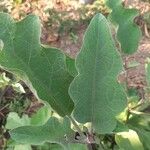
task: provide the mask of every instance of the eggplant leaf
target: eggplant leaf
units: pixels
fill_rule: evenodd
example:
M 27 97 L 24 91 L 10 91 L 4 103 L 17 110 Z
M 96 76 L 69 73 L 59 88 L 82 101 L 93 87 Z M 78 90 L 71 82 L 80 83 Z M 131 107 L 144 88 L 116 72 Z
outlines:
M 74 105 L 68 94 L 68 88 L 73 78 L 69 74 L 67 70 L 66 61 L 66 56 L 59 50 L 54 48 L 50 48 L 44 47 L 40 44 L 40 23 L 39 18 L 31 14 L 21 21 L 16 23 L 12 20 L 8 14 L 0 13 L 0 39 L 3 41 L 4 45 L 3 49 L 0 53 L 0 65 L 4 68 L 13 73 L 17 75 L 23 80 L 24 80 L 34 93 L 38 95 L 39 98 L 48 102 L 52 107 L 55 110 L 59 113 L 59 115 L 63 116 L 67 115 L 71 113 Z
M 76 66 L 78 74 L 73 81 L 70 86 L 69 91 L 71 97 L 75 103 L 74 116 L 77 121 L 81 123 L 92 122 L 93 126 L 98 133 L 107 133 L 112 132 L 116 125 L 116 121 L 115 116 L 125 108 L 126 104 L 126 96 L 122 87 L 117 81 L 117 74 L 121 71 L 122 67 L 122 62 L 120 57 L 115 47 L 114 41 L 113 41 L 107 21 L 103 15 L 97 14 L 92 20 L 85 34 L 84 41 L 80 52 L 76 59 Z

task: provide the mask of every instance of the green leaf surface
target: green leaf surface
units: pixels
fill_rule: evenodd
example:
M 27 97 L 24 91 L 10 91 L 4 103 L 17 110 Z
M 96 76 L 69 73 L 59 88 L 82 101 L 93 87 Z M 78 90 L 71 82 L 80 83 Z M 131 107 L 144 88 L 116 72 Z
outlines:
M 37 146 L 36 150 L 64 150 L 64 149 L 61 145 L 57 144 L 52 143 L 54 144 L 47 143 L 45 143 L 42 145 Z
M 5 128 L 8 129 L 13 129 L 21 126 L 30 125 L 30 118 L 26 115 L 24 115 L 20 118 L 17 113 L 13 112 L 10 112 L 8 115 L 6 122 Z
M 150 150 L 150 143 L 149 145 L 150 141 L 150 117 L 148 116 L 139 116 L 135 115 L 137 116 L 133 116 L 128 122 L 129 127 L 137 132 L 137 133 L 139 137 L 139 138 L 143 144 L 144 148 L 144 150 Z
M 32 150 L 31 146 L 29 145 L 18 145 L 14 147 L 14 150 Z
M 61 121 L 54 117 L 51 117 L 45 125 L 39 126 L 26 126 L 17 128 L 11 131 L 10 132 L 11 138 L 17 142 L 23 144 L 27 144 L 38 145 L 42 144 L 46 142 L 62 144 L 62 143 L 66 142 L 67 137 L 71 135 L 73 131 L 72 131 L 70 127 L 70 123 L 68 119 L 66 117 L 63 121 L 62 119 Z
M 69 144 L 70 150 L 87 150 L 87 145 L 81 144 Z
M 31 116 L 30 123 L 32 125 L 37 125 L 37 126 L 45 124 L 49 119 L 51 114 L 51 106 L 50 108 L 49 104 L 45 104 L 44 106 L 39 109 L 36 113 Z
M 107 133 L 112 132 L 116 125 L 116 121 L 115 116 L 125 108 L 126 104 L 126 97 L 123 89 L 121 85 L 117 81 L 117 74 L 121 71 L 122 67 L 122 62 L 118 53 L 114 45 L 114 41 L 113 41 L 107 21 L 103 15 L 97 14 L 92 20 L 85 34 L 84 41 L 81 50 L 76 59 L 76 66 L 78 74 L 75 78 L 71 84 L 69 89 L 69 93 L 75 104 L 74 115 L 75 119 L 80 123 L 92 122 L 94 129 L 99 133 Z
M 133 53 L 137 50 L 139 41 L 140 41 L 141 35 L 142 35 L 141 32 L 140 28 L 134 23 L 134 19 L 137 15 L 138 17 L 138 11 L 134 9 L 130 9 L 124 8 L 122 4 L 122 0 L 106 0 L 106 3 L 109 8 L 113 10 L 112 11 L 109 17 L 111 20 L 113 22 L 118 25 L 117 36 L 118 39 L 121 45 L 121 48 L 123 52 L 129 54 Z
M 142 128 L 136 128 L 135 126 L 135 129 L 137 133 L 138 134 L 140 139 L 142 142 L 144 146 L 144 150 L 150 150 L 150 130 L 145 130 Z
M 66 58 L 66 63 L 68 70 L 68 71 L 70 74 L 71 75 L 74 77 L 77 75 L 77 71 L 75 65 L 75 59 L 73 59 L 69 57 Z
M 132 116 L 128 121 L 128 124 L 133 126 L 134 127 L 139 127 L 144 129 L 148 131 L 150 131 L 150 119 L 149 115 L 134 115 L 136 116 Z
M 58 144 L 46 144 L 48 145 L 45 144 L 41 146 L 38 146 L 37 150 L 87 150 L 87 145 L 81 144 L 68 144 L 68 147 L 67 145 L 66 149 L 60 145 Z
M 143 146 L 138 136 L 138 135 L 135 131 L 131 130 L 128 131 L 130 132 L 121 132 L 116 134 L 115 136 L 115 140 L 116 142 L 119 146 L 121 148 L 124 150 L 145 150 L 143 147 Z
M 40 22 L 37 16 L 31 15 L 27 16 L 26 18 L 19 22 L 14 22 L 8 14 L 0 13 L 0 39 L 3 41 L 4 45 L 3 49 L 0 53 L 0 65 L 4 68 L 12 72 L 17 75 L 27 83 L 27 84 L 36 95 L 37 92 L 38 97 L 43 100 L 47 101 L 52 107 L 55 110 L 59 113 L 59 115 L 63 116 L 67 115 L 71 113 L 73 108 L 73 103 L 68 94 L 68 88 L 72 80 L 72 76 L 68 73 L 66 65 L 66 58 L 64 54 L 59 50 L 54 48 L 50 48 L 41 46 L 40 41 Z M 34 88 L 36 91 L 35 93 Z

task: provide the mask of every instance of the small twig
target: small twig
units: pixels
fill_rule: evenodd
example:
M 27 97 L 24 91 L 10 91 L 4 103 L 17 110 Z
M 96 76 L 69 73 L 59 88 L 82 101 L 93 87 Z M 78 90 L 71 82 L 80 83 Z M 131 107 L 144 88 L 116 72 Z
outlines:
M 1 111 L 10 105 L 8 104 L 7 103 L 4 107 L 0 108 L 0 112 Z
M 4 115 L 1 111 L 0 114 L 3 118 L 4 116 Z
M 130 110 L 128 111 L 132 114 L 139 115 L 146 115 L 150 116 L 150 114 L 148 113 L 140 112 L 132 110 Z
M 0 108 L 0 114 L 3 118 L 4 116 L 4 115 L 1 111 L 5 109 L 5 108 L 9 106 L 9 104 L 5 105 L 4 107 Z
M 123 6 L 126 7 L 128 2 L 128 0 L 124 0 L 123 2 Z
M 0 99 L 1 101 L 3 97 L 7 90 L 8 90 L 9 86 L 7 86 L 2 93 L 0 97 Z
M 125 56 L 124 64 L 125 74 L 126 86 L 126 90 L 128 90 L 128 71 L 127 62 L 127 58 Z
M 87 140 L 88 144 L 87 145 L 88 150 L 93 150 L 92 144 L 94 141 L 93 137 L 93 133 L 91 129 L 91 132 L 87 134 Z
M 139 107 L 144 104 L 143 100 L 142 102 L 131 108 L 129 109 L 131 110 L 135 109 Z
M 147 24 L 145 22 L 144 26 L 144 30 L 145 34 L 149 39 L 150 37 L 147 27 Z
M 128 107 L 127 114 L 125 122 L 126 124 L 128 121 L 130 116 L 130 112 Z

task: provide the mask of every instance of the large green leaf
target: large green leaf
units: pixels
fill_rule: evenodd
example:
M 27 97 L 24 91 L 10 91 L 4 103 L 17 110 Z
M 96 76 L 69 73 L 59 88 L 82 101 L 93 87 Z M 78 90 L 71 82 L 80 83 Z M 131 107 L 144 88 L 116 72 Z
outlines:
M 121 71 L 122 67 L 122 62 L 118 53 L 114 45 L 114 41 L 113 41 L 107 21 L 103 15 L 97 14 L 92 20 L 85 34 L 84 41 L 80 52 L 76 59 L 76 66 L 78 74 L 73 81 L 70 86 L 69 91 L 71 97 L 75 103 L 74 116 L 77 121 L 81 123 L 92 122 L 94 127 L 98 133 L 106 133 L 110 132 L 114 129 L 116 125 L 115 115 L 122 111 L 126 105 L 126 97 L 123 89 L 121 85 L 117 81 L 117 74 Z
M 46 142 L 62 144 L 68 141 L 67 140 L 67 139 L 73 132 L 70 127 L 70 123 L 68 119 L 66 117 L 63 121 L 62 119 L 61 121 L 54 117 L 51 117 L 45 125 L 39 126 L 26 126 L 17 128 L 11 131 L 10 132 L 11 138 L 17 142 L 23 144 L 27 144 L 38 145 L 42 144 Z
M 121 45 L 121 48 L 124 53 L 130 54 L 136 51 L 138 47 L 138 44 L 140 40 L 141 36 L 141 31 L 139 27 L 134 23 L 134 19 L 137 15 L 138 17 L 138 11 L 134 9 L 130 9 L 124 8 L 122 4 L 122 0 L 106 0 L 106 5 L 107 3 L 108 7 L 112 9 L 112 11 L 110 15 L 110 19 L 113 20 L 111 21 L 118 25 L 117 37 Z
M 143 147 L 143 146 L 138 136 L 138 135 L 135 131 L 131 130 L 128 131 L 130 132 L 121 132 L 116 134 L 115 136 L 115 140 L 116 142 L 119 146 L 121 148 L 124 150 L 145 150 Z
M 73 103 L 68 94 L 68 89 L 69 85 L 72 80 L 72 78 L 67 71 L 66 62 L 66 58 L 64 54 L 60 50 L 53 48 L 48 48 L 41 46 L 40 41 L 40 23 L 38 17 L 31 15 L 27 16 L 26 18 L 21 21 L 16 23 L 11 19 L 9 15 L 0 13 L 0 39 L 4 42 L 4 47 L 0 54 L 0 65 L 10 71 L 16 74 L 27 83 L 28 86 L 33 87 L 32 92 L 34 87 L 40 99 L 44 100 L 49 102 L 53 109 L 57 111 L 59 115 L 64 116 L 71 113 L 73 108 Z M 29 85 L 28 79 L 31 83 Z

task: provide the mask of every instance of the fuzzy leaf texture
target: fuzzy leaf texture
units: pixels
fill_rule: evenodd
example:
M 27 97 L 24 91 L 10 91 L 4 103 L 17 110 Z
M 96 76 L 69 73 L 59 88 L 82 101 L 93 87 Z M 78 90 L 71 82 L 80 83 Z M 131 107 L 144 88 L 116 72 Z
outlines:
M 124 53 L 129 54 L 133 53 L 137 50 L 139 41 L 140 41 L 141 35 L 141 31 L 139 27 L 134 22 L 135 17 L 139 16 L 138 15 L 138 11 L 134 9 L 130 9 L 124 8 L 122 4 L 122 0 L 106 0 L 106 4 L 112 11 L 110 15 L 110 17 L 111 21 L 118 25 L 117 36 L 117 38 L 121 45 L 121 49 L 123 52 Z
M 61 121 L 54 117 L 51 117 L 47 122 L 45 125 L 39 126 L 27 126 L 19 127 L 10 131 L 11 138 L 17 142 L 23 144 L 41 145 L 42 144 L 46 142 L 62 144 L 65 142 L 65 137 L 70 136 L 73 132 L 70 127 L 70 123 L 68 119 L 66 117 L 63 121 L 62 119 Z
M 3 49 L 0 53 L 0 66 L 12 72 L 17 75 L 26 82 L 28 86 L 30 86 L 33 92 L 35 93 L 34 90 L 35 89 L 39 98 L 48 102 L 52 107 L 55 110 L 59 113 L 59 115 L 63 116 L 67 115 L 71 113 L 73 108 L 73 103 L 68 94 L 68 88 L 72 80 L 72 76 L 68 74 L 66 63 L 66 57 L 60 50 L 53 48 L 45 47 L 40 44 L 40 33 L 41 35 L 40 26 L 40 22 L 38 17 L 33 15 L 28 16 L 20 22 L 14 22 L 14 20 L 10 18 L 9 14 L 0 13 L 0 39 L 3 41 L 4 45 Z
M 76 59 L 76 66 L 78 74 L 75 78 L 71 84 L 69 89 L 69 93 L 75 104 L 75 108 L 73 113 L 76 120 L 81 123 L 92 122 L 94 129 L 99 133 L 111 133 L 116 126 L 116 121 L 115 116 L 125 108 L 126 104 L 126 96 L 122 87 L 117 81 L 117 77 L 118 73 L 122 70 L 122 62 L 118 52 L 117 51 L 113 40 L 110 31 L 108 23 L 105 17 L 101 14 L 97 14 L 92 20 L 85 34 L 84 41 L 81 50 L 78 55 Z

